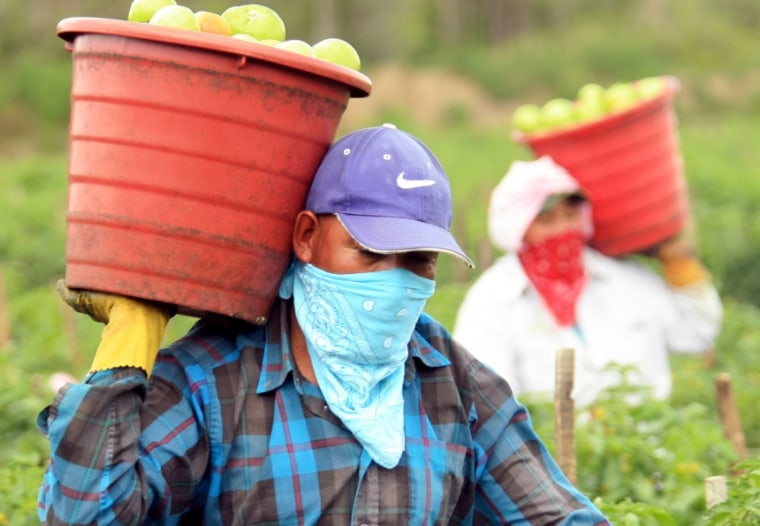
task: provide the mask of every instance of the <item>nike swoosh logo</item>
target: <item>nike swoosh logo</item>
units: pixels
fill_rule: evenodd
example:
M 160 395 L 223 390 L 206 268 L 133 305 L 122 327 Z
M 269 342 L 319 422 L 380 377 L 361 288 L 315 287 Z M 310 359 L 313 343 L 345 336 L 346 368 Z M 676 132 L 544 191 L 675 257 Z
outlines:
M 397 176 L 396 183 L 398 187 L 405 190 L 409 189 L 413 189 L 431 186 L 436 184 L 435 180 L 428 179 L 416 180 L 410 180 L 405 178 L 405 172 L 402 172 Z

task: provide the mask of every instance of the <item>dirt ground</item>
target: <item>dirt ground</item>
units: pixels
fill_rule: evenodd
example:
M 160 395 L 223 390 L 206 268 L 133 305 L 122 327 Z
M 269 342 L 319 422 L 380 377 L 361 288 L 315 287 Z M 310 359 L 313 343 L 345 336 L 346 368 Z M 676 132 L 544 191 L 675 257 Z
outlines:
M 461 76 L 446 72 L 430 70 L 419 71 L 409 67 L 396 64 L 385 64 L 374 68 L 366 73 L 372 81 L 372 92 L 369 97 L 351 99 L 341 124 L 346 129 L 378 124 L 377 119 L 391 111 L 405 115 L 411 120 L 426 126 L 435 126 L 452 110 L 464 110 L 469 117 L 481 127 L 508 127 L 514 105 L 494 100 L 473 82 Z

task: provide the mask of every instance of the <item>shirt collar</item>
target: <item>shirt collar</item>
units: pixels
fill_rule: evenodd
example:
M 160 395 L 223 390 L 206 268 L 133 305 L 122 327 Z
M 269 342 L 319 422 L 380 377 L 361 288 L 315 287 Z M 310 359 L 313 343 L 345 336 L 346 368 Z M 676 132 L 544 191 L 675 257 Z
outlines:
M 257 393 L 261 394 L 275 390 L 284 384 L 289 374 L 299 375 L 294 363 L 290 348 L 289 333 L 288 300 L 278 300 L 272 311 L 266 330 L 260 378 L 257 387 Z M 410 356 L 406 363 L 405 370 L 405 381 L 411 381 L 417 373 L 413 358 L 418 360 L 428 367 L 434 368 L 450 365 L 450 360 L 437 350 L 419 331 L 415 330 L 409 346 Z
M 261 372 L 257 388 L 257 395 L 272 391 L 282 386 L 290 373 L 298 374 L 295 369 L 289 341 L 289 331 L 288 300 L 278 299 L 273 309 L 266 327 Z
M 432 328 L 436 329 L 440 327 L 429 315 L 423 312 L 420 316 L 412 336 L 409 346 L 411 357 L 416 358 L 428 367 L 440 367 L 447 366 L 451 364 L 450 360 L 431 343 L 426 336 L 434 336 L 428 328 Z
M 617 260 L 604 255 L 593 249 L 587 247 L 584 250 L 584 263 L 591 279 L 594 280 L 605 280 L 615 275 L 615 268 L 618 264 Z

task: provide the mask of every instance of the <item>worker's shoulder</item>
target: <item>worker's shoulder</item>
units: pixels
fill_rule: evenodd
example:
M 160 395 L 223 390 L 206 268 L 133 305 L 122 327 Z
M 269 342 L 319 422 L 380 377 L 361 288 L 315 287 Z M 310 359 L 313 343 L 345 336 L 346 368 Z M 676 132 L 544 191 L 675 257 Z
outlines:
M 470 368 L 474 366 L 475 358 L 456 341 L 452 337 L 450 331 L 443 325 L 426 313 L 422 313 L 415 328 L 415 332 L 412 337 L 413 343 L 417 348 L 418 358 L 428 366 L 434 368 L 447 366 L 461 373 L 468 374 Z
M 237 357 L 243 349 L 253 347 L 263 347 L 266 331 L 264 326 L 255 326 L 240 320 L 218 316 L 208 316 L 199 319 L 184 336 L 179 339 L 162 352 L 172 356 L 183 367 L 198 365 L 210 369 Z
M 655 269 L 655 265 L 642 256 L 633 255 L 629 255 L 614 257 L 603 254 L 593 249 L 589 248 L 584 251 L 584 258 L 586 267 L 593 276 L 605 278 L 617 278 L 634 279 L 649 282 L 655 282 L 662 281 L 662 279 Z

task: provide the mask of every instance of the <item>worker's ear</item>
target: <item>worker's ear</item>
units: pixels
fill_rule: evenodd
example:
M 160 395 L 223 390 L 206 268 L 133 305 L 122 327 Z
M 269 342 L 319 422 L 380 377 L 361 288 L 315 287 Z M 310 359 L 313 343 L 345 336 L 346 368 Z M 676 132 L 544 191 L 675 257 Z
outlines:
M 319 226 L 319 219 L 317 215 L 307 209 L 298 213 L 295 222 L 292 240 L 292 248 L 297 258 L 302 262 L 307 263 L 311 262 L 313 255 L 313 244 L 316 238 L 315 234 Z

